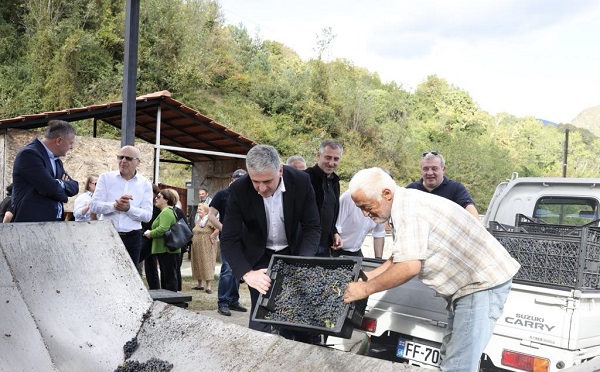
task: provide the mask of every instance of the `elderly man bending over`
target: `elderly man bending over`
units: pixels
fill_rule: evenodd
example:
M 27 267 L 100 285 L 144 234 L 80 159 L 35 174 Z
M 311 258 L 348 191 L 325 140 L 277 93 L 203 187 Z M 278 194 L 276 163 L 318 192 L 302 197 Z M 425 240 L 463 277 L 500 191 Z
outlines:
M 416 276 L 448 301 L 448 326 L 445 332 L 441 349 L 442 358 L 441 371 L 476 371 L 482 353 L 491 337 L 496 321 L 500 317 L 515 274 L 520 266 L 485 228 L 463 208 L 445 198 L 397 186 L 390 176 L 380 168 L 371 168 L 359 171 L 350 181 L 349 188 L 353 200 L 366 216 L 378 223 L 390 220 L 395 233 L 392 257 L 367 275 L 369 281 L 350 283 L 345 293 L 344 302 L 350 302 L 364 298 L 373 293 L 389 289 L 405 283 Z

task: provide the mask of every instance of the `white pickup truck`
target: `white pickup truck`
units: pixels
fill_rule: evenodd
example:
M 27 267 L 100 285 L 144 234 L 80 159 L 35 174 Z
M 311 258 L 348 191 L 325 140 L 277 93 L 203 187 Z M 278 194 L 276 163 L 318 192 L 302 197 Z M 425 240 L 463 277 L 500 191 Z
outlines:
M 492 337 L 482 357 L 481 371 L 559 371 L 580 364 L 600 355 L 600 228 L 597 227 L 600 207 L 600 179 L 546 178 L 520 178 L 514 177 L 498 186 L 488 208 L 485 223 L 493 234 L 523 266 L 513 280 L 513 287 L 507 301 L 503 315 L 498 321 Z M 416 278 L 404 285 L 369 296 L 362 328 L 367 330 L 368 339 L 367 354 L 374 357 L 436 369 L 440 361 L 439 349 L 447 319 L 444 300 Z M 363 269 L 368 270 L 378 266 L 383 260 L 363 259 Z

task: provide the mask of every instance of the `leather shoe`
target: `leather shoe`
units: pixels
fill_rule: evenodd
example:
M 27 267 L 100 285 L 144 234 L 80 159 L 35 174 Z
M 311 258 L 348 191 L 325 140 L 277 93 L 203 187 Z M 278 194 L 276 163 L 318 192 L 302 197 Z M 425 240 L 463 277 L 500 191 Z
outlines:
M 230 305 L 229 308 L 231 310 L 237 311 L 240 312 L 247 312 L 247 308 L 246 308 L 243 306 L 238 302 L 238 303 Z
M 225 316 L 231 316 L 231 313 L 228 307 L 224 306 L 222 306 L 218 308 L 218 313 Z

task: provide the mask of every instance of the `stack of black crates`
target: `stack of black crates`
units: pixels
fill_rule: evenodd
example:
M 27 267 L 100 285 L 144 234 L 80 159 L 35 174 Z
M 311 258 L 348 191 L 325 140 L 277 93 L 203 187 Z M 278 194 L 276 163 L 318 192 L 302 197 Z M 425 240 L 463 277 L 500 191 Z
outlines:
M 490 221 L 489 229 L 494 236 L 521 265 L 521 268 L 512 280 L 517 283 L 529 283 L 556 288 L 561 287 L 565 289 L 590 290 L 600 289 L 600 229 L 597 221 L 583 226 L 570 226 L 539 223 L 526 216 L 519 214 L 516 218 L 515 226 L 510 226 Z

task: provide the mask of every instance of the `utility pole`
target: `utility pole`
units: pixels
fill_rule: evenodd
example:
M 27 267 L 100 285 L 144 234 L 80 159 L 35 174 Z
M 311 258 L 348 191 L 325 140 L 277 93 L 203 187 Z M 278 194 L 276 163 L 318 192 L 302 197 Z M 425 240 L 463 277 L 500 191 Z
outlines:
M 565 130 L 565 139 L 563 155 L 562 177 L 565 178 L 567 177 L 567 164 L 569 140 L 569 130 L 567 127 Z
M 135 141 L 136 98 L 137 67 L 138 53 L 139 27 L 139 18 L 140 0 L 126 0 L 125 28 L 125 43 L 124 66 L 122 101 L 121 142 L 122 146 L 129 145 L 133 145 Z

